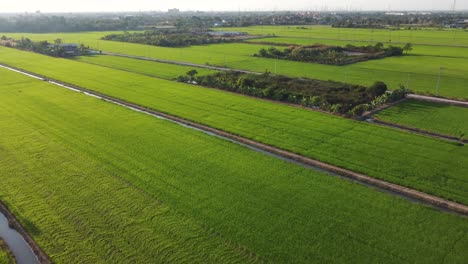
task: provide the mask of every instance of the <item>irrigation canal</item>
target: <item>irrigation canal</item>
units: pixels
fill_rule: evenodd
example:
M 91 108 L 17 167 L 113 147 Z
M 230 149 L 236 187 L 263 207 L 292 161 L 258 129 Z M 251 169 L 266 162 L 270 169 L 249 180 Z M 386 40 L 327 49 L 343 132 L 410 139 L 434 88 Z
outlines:
M 8 220 L 4 214 L 0 212 L 0 236 L 5 242 L 15 257 L 18 264 L 38 264 L 40 263 L 37 257 L 31 248 L 22 236 L 16 230 L 12 229 L 9 225 Z

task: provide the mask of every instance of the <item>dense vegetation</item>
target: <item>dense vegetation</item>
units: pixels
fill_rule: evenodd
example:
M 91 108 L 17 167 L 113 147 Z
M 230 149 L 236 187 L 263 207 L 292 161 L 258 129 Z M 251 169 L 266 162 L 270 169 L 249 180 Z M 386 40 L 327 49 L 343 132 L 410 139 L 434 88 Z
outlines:
M 307 46 L 302 46 L 292 45 L 282 51 L 275 47 L 271 47 L 267 49 L 263 48 L 256 54 L 254 56 L 287 60 L 318 63 L 338 66 L 375 59 L 379 59 L 387 57 L 403 55 L 403 48 L 391 46 L 384 48 L 383 43 L 377 43 L 376 45 L 360 46 L 354 46 L 349 44 L 345 47 L 333 46 L 328 46 L 319 44 Z
M 231 71 L 227 72 L 220 72 L 210 75 L 196 77 L 197 71 L 192 69 L 185 75 L 178 76 L 178 81 L 192 83 L 196 83 L 202 86 L 212 87 L 253 96 L 291 103 L 309 107 L 316 108 L 335 113 L 353 116 L 361 115 L 363 111 L 369 110 L 372 102 L 376 102 L 374 106 L 391 101 L 395 101 L 404 97 L 406 93 L 405 89 L 387 93 L 387 86 L 381 82 L 376 82 L 371 87 L 366 87 L 330 81 L 324 81 L 300 78 L 291 78 L 284 76 L 276 76 L 272 75 L 268 72 L 260 75 L 243 73 Z
M 74 44 L 62 44 L 62 39 L 55 39 L 54 43 L 50 43 L 46 40 L 42 41 L 33 41 L 28 38 L 21 38 L 20 40 L 16 40 L 3 35 L 0 39 L 0 45 L 7 47 L 34 52 L 50 56 L 59 57 L 68 57 L 84 55 L 88 55 L 90 52 L 89 47 L 86 47 L 82 44 L 78 45 Z
M 0 264 L 15 264 L 16 262 L 14 257 L 10 250 L 8 248 L 4 241 L 0 238 Z M 1 187 L 0 189 L 0 194 L 1 192 Z
M 195 32 L 186 32 L 175 30 L 155 30 L 151 31 L 146 31 L 142 33 L 133 33 L 125 32 L 122 34 L 111 34 L 103 37 L 102 40 L 109 40 L 113 41 L 137 43 L 141 44 L 166 47 L 185 47 L 195 45 L 213 44 L 238 41 L 237 40 L 223 37 L 217 38 L 205 32 L 201 33 Z
M 131 263 L 220 263 L 283 262 L 310 263 L 311 259 L 329 262 L 364 262 L 393 263 L 401 260 L 426 263 L 461 262 L 467 258 L 467 223 L 464 218 L 441 212 L 362 186 L 288 163 L 211 136 L 27 77 L 1 69 L 0 97 L 1 155 L 0 194 L 34 238 L 56 263 L 84 262 Z
M 375 117 L 381 120 L 406 126 L 438 133 L 465 139 L 468 137 L 468 108 L 443 104 L 413 100 L 408 100 L 378 113 Z
M 453 200 L 468 204 L 468 190 L 466 178 L 468 174 L 468 149 L 452 143 L 365 123 L 308 110 L 259 100 L 214 89 L 209 89 L 145 76 L 123 71 L 73 61 L 48 57 L 37 54 L 10 49 L 0 48 L 0 62 L 5 63 L 90 89 L 190 120 L 220 129 L 332 164 Z

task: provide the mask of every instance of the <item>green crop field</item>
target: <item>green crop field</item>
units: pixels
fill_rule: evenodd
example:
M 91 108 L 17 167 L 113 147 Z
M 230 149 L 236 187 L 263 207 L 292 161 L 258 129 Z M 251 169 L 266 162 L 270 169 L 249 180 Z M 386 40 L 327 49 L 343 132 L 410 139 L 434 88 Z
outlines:
M 25 36 L 38 40 L 62 38 L 69 42 L 84 43 L 92 47 L 106 51 L 168 60 L 188 62 L 202 64 L 210 64 L 260 72 L 268 71 L 294 77 L 305 77 L 326 80 L 332 80 L 364 85 L 370 85 L 376 81 L 385 81 L 391 89 L 397 88 L 401 85 L 408 85 L 414 92 L 426 94 L 437 94 L 436 86 L 440 67 L 444 68 L 441 72 L 440 92 L 441 96 L 468 100 L 468 89 L 465 85 L 468 81 L 468 72 L 465 66 L 468 65 L 468 48 L 452 47 L 441 47 L 415 46 L 415 51 L 409 56 L 376 60 L 344 66 L 335 66 L 252 57 L 262 48 L 267 48 L 271 45 L 235 44 L 223 44 L 177 48 L 167 48 L 128 43 L 98 40 L 99 38 L 109 32 L 100 33 L 92 32 L 85 33 L 29 34 L 25 33 L 7 34 L 8 36 L 17 38 Z M 328 41 L 323 41 L 326 45 Z
M 12 264 L 17 263 L 9 250 L 6 245 L 4 241 L 0 238 L 0 264 Z
M 436 103 L 412 100 L 409 100 L 378 113 L 376 117 L 381 120 L 411 127 L 448 135 L 462 138 L 466 138 L 468 135 L 468 108 Z
M 232 28 L 217 28 L 216 30 L 245 32 L 256 35 L 272 35 L 284 37 L 298 37 L 312 39 L 327 39 L 353 41 L 387 42 L 398 43 L 407 43 L 437 45 L 468 46 L 468 31 L 456 29 L 445 29 L 441 30 L 435 29 L 409 30 L 403 29 L 399 30 L 379 29 L 338 28 L 334 28 L 329 26 L 304 26 L 259 26 Z
M 194 67 L 184 66 L 164 63 L 160 63 L 142 60 L 129 59 L 122 57 L 100 55 L 98 56 L 85 56 L 77 57 L 73 60 L 76 60 L 82 62 L 104 66 L 127 71 L 130 71 L 150 76 L 171 80 L 176 78 L 181 75 L 185 75 L 190 70 L 194 69 Z M 198 75 L 205 75 L 214 73 L 216 71 L 200 68 L 196 68 Z
M 217 128 L 349 169 L 464 203 L 468 204 L 467 178 L 468 174 L 468 149 L 449 142 L 320 113 L 215 90 L 153 78 L 137 74 L 64 59 L 56 59 L 32 53 L 0 48 L 0 61 L 18 67 L 119 98 Z
M 296 263 L 325 262 L 385 263 L 406 262 L 435 263 L 461 263 L 468 258 L 468 224 L 466 218 L 434 210 L 339 178 L 327 176 L 250 150 L 244 147 L 171 123 L 15 73 L 0 68 L 1 79 L 0 84 L 0 124 L 2 128 L 0 140 L 1 172 L 0 199 L 6 202 L 34 238 L 54 262 L 111 263 L 207 263 L 292 262 Z

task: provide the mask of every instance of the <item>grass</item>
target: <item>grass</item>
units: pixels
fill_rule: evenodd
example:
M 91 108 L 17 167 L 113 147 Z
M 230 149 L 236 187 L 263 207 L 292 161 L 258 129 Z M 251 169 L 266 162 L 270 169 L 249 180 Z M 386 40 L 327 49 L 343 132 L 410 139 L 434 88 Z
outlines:
M 16 263 L 15 259 L 11 252 L 8 248 L 4 241 L 0 238 L 0 264 L 12 264 Z
M 445 141 L 351 120 L 311 111 L 215 90 L 153 78 L 133 73 L 62 59 L 56 59 L 36 54 L 2 48 L 0 52 L 0 61 L 70 83 L 74 84 L 164 112 L 191 120 L 313 158 L 372 176 L 460 202 L 468 205 L 468 187 L 467 183 L 468 167 L 468 149 Z
M 97 56 L 83 56 L 74 58 L 74 60 L 87 63 L 124 70 L 155 77 L 172 80 L 176 79 L 179 75 L 184 75 L 191 70 L 195 67 L 184 66 L 164 63 L 157 63 L 149 61 L 141 60 L 137 60 L 120 57 L 112 56 L 101 55 Z M 206 75 L 215 73 L 215 71 L 201 68 L 196 68 L 198 75 Z
M 468 108 L 443 104 L 413 100 L 408 100 L 404 102 L 378 113 L 376 117 L 381 120 L 406 126 L 456 137 L 465 138 L 468 134 Z
M 0 85 L 0 125 L 2 129 L 0 140 L 1 174 L 0 199 L 6 202 L 34 238 L 56 263 L 69 263 L 78 260 L 83 263 L 206 263 L 291 262 L 295 263 L 326 262 L 386 263 L 405 262 L 438 263 L 443 262 L 460 263 L 467 259 L 468 225 L 466 218 L 441 212 L 353 183 L 293 165 L 211 136 L 36 80 L 0 69 L 1 78 Z
M 100 36 L 110 32 L 99 33 L 92 32 L 88 33 L 23 34 L 19 33 L 6 35 L 17 38 L 25 35 L 35 40 L 54 39 L 61 37 L 67 42 L 85 43 L 92 47 L 106 51 L 168 60 L 181 61 L 202 64 L 210 64 L 260 72 L 268 71 L 293 77 L 305 77 L 323 80 L 331 80 L 363 85 L 370 85 L 376 81 L 384 81 L 393 89 L 408 83 L 408 78 L 410 88 L 417 93 L 428 94 L 436 94 L 436 85 L 440 67 L 443 66 L 440 96 L 468 100 L 468 90 L 466 86 L 468 73 L 465 66 L 468 62 L 468 48 L 452 47 L 432 47 L 416 45 L 414 53 L 410 56 L 405 56 L 398 58 L 388 58 L 380 60 L 376 60 L 344 66 L 335 66 L 260 58 L 256 58 L 252 56 L 262 48 L 267 48 L 271 45 L 240 44 L 236 43 L 188 47 L 184 48 L 167 48 L 128 43 L 116 42 L 99 40 Z M 316 40 L 321 43 L 330 44 L 330 40 Z M 428 31 L 432 34 L 447 34 L 444 30 L 442 33 Z M 265 41 L 270 39 L 261 39 Z

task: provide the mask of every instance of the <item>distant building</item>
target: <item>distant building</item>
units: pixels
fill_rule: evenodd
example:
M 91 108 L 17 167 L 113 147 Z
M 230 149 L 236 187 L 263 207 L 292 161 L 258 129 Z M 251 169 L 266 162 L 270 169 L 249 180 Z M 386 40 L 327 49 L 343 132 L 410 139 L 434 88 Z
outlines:
M 78 55 L 80 53 L 79 48 L 80 47 L 76 44 L 60 44 L 60 46 L 63 50 L 64 54 L 70 56 Z
M 456 27 L 460 28 L 464 28 L 468 27 L 468 19 L 462 19 L 464 20 L 460 20 L 456 23 Z
M 180 10 L 176 8 L 172 8 L 174 9 L 168 9 L 168 13 L 171 14 L 176 14 L 180 13 Z

